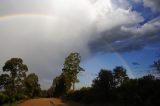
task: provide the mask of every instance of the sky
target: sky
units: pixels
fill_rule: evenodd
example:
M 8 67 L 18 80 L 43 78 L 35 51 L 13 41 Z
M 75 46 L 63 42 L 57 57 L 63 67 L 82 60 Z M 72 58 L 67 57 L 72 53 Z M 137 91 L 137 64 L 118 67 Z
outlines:
M 132 78 L 137 78 L 150 73 L 150 66 L 160 53 L 160 0 L 0 0 L 0 67 L 3 67 L 6 61 L 13 57 L 17 57 L 22 58 L 25 64 L 27 64 L 30 73 L 35 72 L 39 77 L 39 81 L 43 89 L 47 89 L 51 86 L 52 80 L 62 72 L 64 59 L 72 52 L 78 52 L 81 56 L 81 65 L 85 70 L 85 72 L 79 74 L 80 83 L 76 87 L 90 86 L 93 80 L 101 69 L 107 69 L 112 70 L 117 66 L 124 66 L 127 70 L 127 74 Z M 0 73 L 2 73 L 2 69 L 0 69 Z

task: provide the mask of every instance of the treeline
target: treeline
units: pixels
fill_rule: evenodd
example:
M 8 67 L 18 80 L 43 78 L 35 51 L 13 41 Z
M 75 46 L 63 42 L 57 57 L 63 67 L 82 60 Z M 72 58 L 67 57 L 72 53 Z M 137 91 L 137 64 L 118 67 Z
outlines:
M 97 77 L 94 79 L 91 87 L 84 87 L 79 90 L 70 89 L 66 90 L 67 80 L 62 76 L 64 72 L 62 70 L 62 74 L 58 77 L 54 79 L 53 84 L 49 90 L 47 91 L 48 97 L 60 97 L 64 99 L 71 100 L 78 102 L 90 104 L 96 104 L 97 102 L 97 105 L 103 104 L 114 106 L 160 106 L 160 79 L 156 78 L 152 75 L 143 76 L 142 78 L 132 79 L 129 78 L 127 74 L 127 70 L 121 66 L 116 66 L 113 70 L 101 69 Z
M 79 82 L 77 77 L 79 72 L 85 71 L 80 65 L 81 58 L 79 53 L 70 53 L 65 59 L 63 66 L 62 72 L 60 75 L 53 79 L 53 82 L 51 86 L 48 90 L 41 90 L 40 85 L 38 82 L 38 76 L 34 73 L 27 75 L 28 69 L 26 64 L 24 64 L 22 59 L 18 58 L 13 58 L 7 61 L 3 67 L 3 72 L 0 76 L 0 104 L 11 103 L 17 101 L 31 98 L 42 97 L 59 97 L 63 99 L 71 100 L 84 103 L 100 103 L 109 105 L 114 106 L 160 106 L 160 80 L 151 75 L 148 75 L 141 78 L 134 79 L 130 79 L 127 74 L 127 70 L 124 67 L 120 66 L 115 67 L 113 70 L 101 69 L 97 76 L 93 81 L 91 87 L 84 87 L 79 90 L 75 90 L 75 83 Z M 154 62 L 153 66 L 157 71 L 160 71 L 160 60 Z
M 79 53 L 72 53 L 67 57 L 65 59 L 64 66 L 62 70 L 62 74 L 54 79 L 54 81 L 51 87 L 47 90 L 41 90 L 40 85 L 38 81 L 38 77 L 35 73 L 31 73 L 28 75 L 27 76 L 28 69 L 27 65 L 22 62 L 24 61 L 20 58 L 12 58 L 5 63 L 2 69 L 3 71 L 3 72 L 0 76 L 0 104 L 11 103 L 21 100 L 32 98 L 43 97 L 58 97 L 67 93 L 69 92 L 72 85 L 74 90 L 75 86 L 75 84 L 78 80 L 77 79 L 77 75 L 80 71 L 84 71 L 84 69 L 79 66 L 80 62 L 80 57 Z
M 117 72 L 112 72 L 107 70 L 101 70 L 97 78 L 94 80 L 93 81 L 92 87 L 84 88 L 81 89 L 73 92 L 69 92 L 67 95 L 67 99 L 72 100 L 79 102 L 92 104 L 97 103 L 109 104 L 112 106 L 160 106 L 160 80 L 155 78 L 154 76 L 150 75 L 145 76 L 141 78 L 135 79 L 130 79 L 126 77 L 128 76 L 123 76 L 123 70 L 119 70 L 119 68 L 115 68 Z
M 0 105 L 6 103 L 10 103 L 24 99 L 32 98 L 37 97 L 43 96 L 41 95 L 41 91 L 40 84 L 38 82 L 38 76 L 34 73 L 30 73 L 32 74 L 26 75 L 28 68 L 26 64 L 24 64 L 22 59 L 20 58 L 12 58 L 6 62 L 2 69 L 3 69 L 3 73 L 0 76 Z
M 127 74 L 127 70 L 121 66 L 117 66 L 112 70 L 103 69 L 99 72 L 98 76 L 94 79 L 91 87 L 86 88 L 84 87 L 79 90 L 74 90 L 74 84 L 77 80 L 78 83 L 77 74 L 81 71 L 77 69 L 80 69 L 84 71 L 79 65 L 80 61 L 80 59 L 79 54 L 75 55 L 75 53 L 71 54 L 66 58 L 64 63 L 64 67 L 62 71 L 62 74 L 54 79 L 53 82 L 52 86 L 48 90 L 46 94 L 47 97 L 60 97 L 64 99 L 73 100 L 78 102 L 87 103 L 102 103 L 107 105 L 108 104 L 115 106 L 160 106 L 160 79 L 156 78 L 152 75 L 150 74 L 141 78 L 134 79 L 130 79 Z M 156 60 L 152 66 L 159 74 L 160 70 L 160 60 Z M 70 89 L 72 85 L 73 89 Z

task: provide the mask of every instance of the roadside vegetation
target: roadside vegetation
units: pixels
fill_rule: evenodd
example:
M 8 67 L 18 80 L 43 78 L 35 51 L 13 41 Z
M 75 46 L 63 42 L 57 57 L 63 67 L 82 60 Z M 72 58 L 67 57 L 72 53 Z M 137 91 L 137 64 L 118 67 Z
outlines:
M 160 79 L 150 74 L 141 78 L 134 79 L 130 79 L 127 74 L 127 70 L 122 66 L 117 66 L 112 70 L 105 69 L 101 69 L 96 78 L 94 79 L 91 87 L 84 87 L 78 90 L 75 90 L 75 83 L 78 83 L 79 81 L 77 77 L 79 73 L 85 71 L 80 65 L 81 58 L 79 53 L 71 53 L 66 57 L 64 62 L 62 71 L 60 75 L 53 79 L 53 83 L 48 90 L 42 90 L 38 80 L 38 76 L 34 73 L 28 73 L 28 68 L 26 64 L 24 64 L 22 58 L 11 58 L 10 60 L 6 61 L 3 67 L 3 72 L 0 76 L 0 106 L 16 106 L 16 104 L 24 100 L 32 98 L 41 98 L 58 97 L 66 100 L 70 100 L 86 104 L 109 104 L 112 106 L 160 106 Z M 158 60 L 153 63 L 152 67 L 159 73 L 160 71 L 160 60 Z

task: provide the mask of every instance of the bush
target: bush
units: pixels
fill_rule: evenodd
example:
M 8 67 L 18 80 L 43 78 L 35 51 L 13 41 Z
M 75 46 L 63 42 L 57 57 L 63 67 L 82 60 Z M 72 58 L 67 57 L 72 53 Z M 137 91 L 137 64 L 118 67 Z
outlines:
M 0 93 L 0 104 L 3 104 L 8 102 L 8 96 L 3 93 Z
M 68 93 L 67 95 L 67 99 L 73 100 L 77 102 L 88 103 L 93 103 L 93 101 L 97 100 L 97 96 L 96 98 L 97 94 L 96 93 L 93 89 L 89 88 L 85 88 L 85 87 L 81 89 L 73 92 Z
M 23 100 L 23 99 L 27 99 L 29 97 L 23 94 L 17 94 L 15 97 L 16 101 Z

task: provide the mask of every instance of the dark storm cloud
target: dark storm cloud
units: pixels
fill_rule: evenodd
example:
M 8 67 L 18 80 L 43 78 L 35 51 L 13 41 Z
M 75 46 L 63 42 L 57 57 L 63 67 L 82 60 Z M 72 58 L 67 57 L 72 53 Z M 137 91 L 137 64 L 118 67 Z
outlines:
M 144 1 L 144 6 L 150 7 L 153 11 L 160 11 L 160 0 L 144 0 L 143 3 Z
M 90 47 L 93 52 L 95 51 L 95 52 L 99 51 L 110 52 L 116 51 L 117 52 L 128 52 L 138 50 L 140 50 L 144 48 L 148 45 L 152 44 L 157 43 L 160 41 L 160 30 L 159 32 L 160 26 L 160 17 L 158 17 L 141 26 L 131 26 L 133 27 L 120 26 L 111 30 L 107 31 L 102 33 L 100 38 L 93 41 L 89 43 Z

